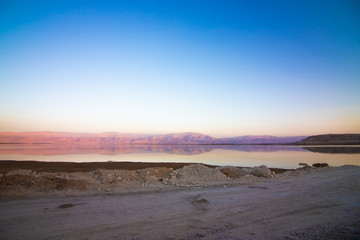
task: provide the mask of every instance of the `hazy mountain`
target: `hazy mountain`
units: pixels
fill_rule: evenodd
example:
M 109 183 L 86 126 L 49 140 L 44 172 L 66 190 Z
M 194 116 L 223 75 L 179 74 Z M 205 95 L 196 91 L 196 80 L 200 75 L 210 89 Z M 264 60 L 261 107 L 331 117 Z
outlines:
M 215 138 L 208 135 L 197 133 L 188 132 L 182 133 L 174 133 L 158 135 L 146 135 L 128 134 L 112 132 L 104 133 L 78 133 L 56 132 L 2 132 L 0 135 L 0 143 L 46 143 L 69 144 L 267 144 L 290 143 L 299 141 L 305 138 L 304 136 L 288 137 L 264 136 L 242 136 L 230 138 Z
M 270 136 L 266 135 L 262 136 L 253 136 L 251 135 L 247 136 L 241 136 L 233 138 L 228 138 L 223 140 L 233 143 L 252 144 L 265 144 L 272 143 L 270 144 L 283 143 L 293 143 L 301 140 L 305 138 L 305 136 L 282 137 Z

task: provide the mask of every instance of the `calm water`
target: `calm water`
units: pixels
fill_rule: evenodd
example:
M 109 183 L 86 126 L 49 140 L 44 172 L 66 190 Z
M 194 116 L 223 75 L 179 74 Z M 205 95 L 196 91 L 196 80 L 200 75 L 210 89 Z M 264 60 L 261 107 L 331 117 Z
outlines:
M 346 165 L 344 164 L 360 165 L 360 146 L 306 146 L 308 147 L 294 146 L 256 145 L 133 145 L 99 146 L 64 146 L 44 144 L 0 144 L 0 160 L 27 160 L 50 161 L 85 162 L 126 161 L 149 162 L 198 162 L 216 165 L 253 166 L 265 164 L 270 167 L 287 168 L 293 168 L 298 167 L 298 162 L 304 162 L 310 164 L 318 162 L 325 162 L 333 166 Z

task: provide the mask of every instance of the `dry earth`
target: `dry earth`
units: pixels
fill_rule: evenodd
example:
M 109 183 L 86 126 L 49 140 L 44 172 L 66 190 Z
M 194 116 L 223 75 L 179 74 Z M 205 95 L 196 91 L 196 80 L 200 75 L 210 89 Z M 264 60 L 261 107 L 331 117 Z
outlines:
M 119 176 L 127 176 L 123 182 L 110 170 L 98 170 L 87 173 L 60 174 L 57 177 L 49 173 L 19 172 L 13 175 L 3 175 L 1 191 L 3 197 L 0 201 L 0 239 L 6 239 L 360 239 L 360 167 L 356 166 L 313 168 L 306 167 L 302 169 L 274 175 L 270 172 L 267 179 L 253 176 L 254 170 L 244 174 L 239 171 L 230 171 L 238 177 L 231 179 L 221 173 L 229 170 L 208 168 L 201 165 L 191 165 L 174 171 L 163 169 L 147 169 L 122 172 Z M 24 183 L 39 180 L 35 185 L 6 185 L 14 176 Z M 8 189 L 15 189 L 21 194 L 15 194 Z M 25 180 L 21 176 L 33 176 Z M 57 190 L 57 186 L 64 187 Z

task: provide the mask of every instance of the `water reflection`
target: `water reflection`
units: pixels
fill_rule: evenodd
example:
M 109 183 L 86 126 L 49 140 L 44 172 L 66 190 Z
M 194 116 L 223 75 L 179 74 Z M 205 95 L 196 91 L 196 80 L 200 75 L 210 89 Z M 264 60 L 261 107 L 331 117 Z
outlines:
M 331 146 L 333 147 L 304 147 L 302 148 L 312 152 L 322 153 L 337 154 L 359 154 L 360 152 L 360 147 L 347 147 L 349 146 L 343 147 L 337 147 Z
M 346 164 L 360 165 L 360 146 L 351 146 L 347 147 L 341 146 L 305 146 L 307 147 L 284 145 L 62 145 L 40 144 L 0 144 L 0 160 L 25 160 L 48 161 L 83 162 L 127 161 L 138 162 L 197 162 L 214 165 L 253 166 L 263 165 L 264 164 L 270 167 L 287 168 L 296 168 L 300 162 L 305 162 L 309 164 L 320 162 L 325 162 L 332 166 L 338 166 Z
M 295 146 L 265 145 L 90 145 L 53 145 L 43 144 L 39 145 L 33 144 L 20 144 L 13 145 L 5 144 L 0 146 L 0 154 L 13 154 L 36 155 L 56 155 L 79 154 L 90 154 L 113 155 L 147 153 L 153 152 L 154 153 L 164 153 L 182 155 L 195 155 L 213 151 L 214 150 L 232 150 L 246 152 L 263 152 L 286 151 L 308 151 L 301 147 Z

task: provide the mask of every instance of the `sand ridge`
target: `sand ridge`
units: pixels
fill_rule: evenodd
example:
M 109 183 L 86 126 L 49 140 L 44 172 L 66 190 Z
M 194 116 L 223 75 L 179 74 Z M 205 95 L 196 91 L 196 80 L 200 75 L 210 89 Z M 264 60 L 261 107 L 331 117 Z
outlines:
M 59 163 L 25 162 L 23 167 L 29 169 L 16 169 L 15 166 L 22 166 L 17 162 L 11 162 L 7 165 L 2 163 L 4 167 L 0 169 L 0 197 L 27 197 L 44 195 L 79 194 L 85 194 L 105 191 L 109 192 L 114 191 L 135 191 L 146 186 L 146 190 L 150 192 L 152 188 L 162 188 L 167 189 L 171 186 L 178 186 L 188 187 L 243 183 L 249 183 L 261 181 L 261 178 L 272 178 L 276 177 L 276 173 L 283 172 L 287 170 L 273 169 L 269 169 L 265 166 L 249 168 L 243 168 L 231 166 L 223 167 L 219 167 L 200 164 L 162 163 L 148 163 L 144 164 L 140 163 L 86 163 L 77 164 Z M 58 167 L 58 172 L 54 170 Z

